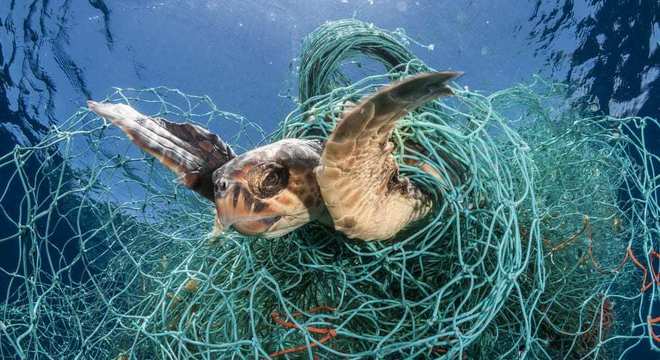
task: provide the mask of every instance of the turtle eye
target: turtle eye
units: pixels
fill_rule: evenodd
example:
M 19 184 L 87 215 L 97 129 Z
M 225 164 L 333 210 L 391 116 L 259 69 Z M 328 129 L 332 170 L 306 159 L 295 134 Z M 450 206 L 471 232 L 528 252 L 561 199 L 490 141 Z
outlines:
M 280 183 L 281 177 L 281 172 L 275 171 L 271 171 L 267 173 L 262 182 L 262 186 L 265 187 L 271 187 L 275 186 Z
M 260 180 L 255 189 L 258 196 L 264 198 L 271 197 L 279 192 L 288 185 L 288 178 L 289 176 L 287 168 L 278 164 L 272 164 L 265 168 Z

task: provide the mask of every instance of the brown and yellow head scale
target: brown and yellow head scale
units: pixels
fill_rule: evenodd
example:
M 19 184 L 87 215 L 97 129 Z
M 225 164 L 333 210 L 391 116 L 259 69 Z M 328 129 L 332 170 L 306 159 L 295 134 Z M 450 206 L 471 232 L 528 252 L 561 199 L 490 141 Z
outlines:
M 135 144 L 154 156 L 180 177 L 182 183 L 214 203 L 216 208 L 215 232 L 218 233 L 230 226 L 244 234 L 266 237 L 281 236 L 311 221 L 320 220 L 330 224 L 350 237 L 366 240 L 380 240 L 390 238 L 408 224 L 422 217 L 429 211 L 431 204 L 426 195 L 407 179 L 398 177 L 398 167 L 391 153 L 393 148 L 389 138 L 398 119 L 426 102 L 441 96 L 452 95 L 446 83 L 460 74 L 452 71 L 420 74 L 385 87 L 344 112 L 340 121 L 330 136 L 324 148 L 317 141 L 297 139 L 285 139 L 247 152 L 238 156 L 216 135 L 196 125 L 172 123 L 164 119 L 145 116 L 128 105 L 88 102 L 88 108 L 121 128 Z

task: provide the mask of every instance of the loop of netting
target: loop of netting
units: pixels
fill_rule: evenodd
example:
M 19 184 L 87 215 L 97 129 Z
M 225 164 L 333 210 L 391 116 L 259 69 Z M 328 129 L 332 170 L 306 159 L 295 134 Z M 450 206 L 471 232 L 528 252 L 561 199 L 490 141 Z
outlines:
M 340 20 L 332 22 L 328 22 L 316 29 L 313 35 L 305 38 L 299 67 L 298 100 L 309 105 L 313 105 L 313 98 L 327 93 L 338 88 L 349 86 L 352 82 L 349 75 L 343 71 L 342 66 L 366 58 L 371 59 L 384 66 L 386 73 L 405 64 L 413 64 L 415 70 L 408 73 L 414 73 L 429 70 L 427 66 L 420 62 L 414 61 L 416 57 L 403 45 L 407 38 L 401 31 L 391 33 L 380 29 L 371 24 L 353 20 Z
M 208 237 L 213 221 L 213 205 L 182 187 L 155 161 L 135 148 L 120 131 L 84 109 L 50 131 L 38 145 L 18 148 L 0 158 L 0 170 L 6 184 L 0 196 L 3 225 L 0 244 L 17 252 L 16 263 L 1 265 L 0 274 L 9 291 L 0 309 L 0 351 L 3 358 L 15 354 L 23 358 L 173 359 L 260 358 L 362 358 L 605 358 L 639 342 L 657 342 L 646 294 L 657 294 L 658 189 L 657 158 L 646 149 L 643 128 L 659 124 L 651 118 L 612 119 L 565 106 L 565 88 L 539 80 L 487 95 L 456 88 L 453 99 L 438 101 L 401 120 L 392 139 L 403 173 L 433 196 L 436 205 L 432 215 L 386 242 L 355 242 L 320 224 L 310 224 L 280 239 L 259 239 L 228 232 L 217 238 Z M 291 137 L 327 138 L 346 104 L 395 79 L 428 69 L 388 32 L 353 20 L 326 24 L 304 41 L 300 75 L 301 102 L 269 139 Z M 231 145 L 247 148 L 264 140 L 263 131 L 240 116 L 220 111 L 207 97 L 191 96 L 165 87 L 145 90 L 118 89 L 107 100 L 128 102 L 142 112 L 178 121 L 193 121 L 220 133 Z M 388 72 L 351 82 L 337 65 L 360 55 L 392 60 Z M 443 173 L 460 172 L 463 181 L 434 178 L 411 163 L 420 160 Z

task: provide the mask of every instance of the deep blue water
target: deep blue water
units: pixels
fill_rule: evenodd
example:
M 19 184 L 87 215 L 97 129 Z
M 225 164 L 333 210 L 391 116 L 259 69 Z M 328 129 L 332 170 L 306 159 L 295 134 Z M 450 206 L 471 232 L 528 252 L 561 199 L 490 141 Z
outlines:
M 535 74 L 572 83 L 575 96 L 600 108 L 602 112 L 618 116 L 638 115 L 660 118 L 660 3 L 656 0 L 473 1 L 467 0 L 300 0 L 296 1 L 216 0 L 162 0 L 156 1 L 112 0 L 2 0 L 0 6 L 0 155 L 7 153 L 17 144 L 34 144 L 50 126 L 64 120 L 90 99 L 101 99 L 111 92 L 113 86 L 141 88 L 165 85 L 188 93 L 209 95 L 221 109 L 241 114 L 270 131 L 292 108 L 290 96 L 294 80 L 295 58 L 299 53 L 301 39 L 324 21 L 355 17 L 388 29 L 402 28 L 422 45 L 411 44 L 411 50 L 434 68 L 465 71 L 461 84 L 487 93 L 527 81 Z M 15 261 L 11 246 L 0 244 L 0 261 L 5 264 Z M 659 130 L 647 129 L 655 153 L 660 152 Z M 641 349 L 629 358 L 654 358 L 650 352 Z M 9 202 L 20 198 L 18 194 L 5 200 Z

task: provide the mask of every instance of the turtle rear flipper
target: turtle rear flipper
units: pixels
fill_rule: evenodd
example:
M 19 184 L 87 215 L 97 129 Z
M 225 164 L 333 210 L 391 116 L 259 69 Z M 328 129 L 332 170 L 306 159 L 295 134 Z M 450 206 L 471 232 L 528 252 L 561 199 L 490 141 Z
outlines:
M 408 224 L 426 215 L 431 207 L 431 199 L 407 179 L 399 177 L 399 169 L 392 154 L 393 146 L 388 140 L 398 119 L 436 97 L 453 95 L 446 83 L 462 74 L 457 72 L 436 72 L 420 74 L 388 86 L 363 100 L 342 118 L 326 143 L 316 174 L 321 193 L 336 229 L 345 233 L 348 237 L 366 240 L 384 240 L 392 237 Z
M 88 100 L 88 108 L 100 116 L 105 118 L 122 129 L 133 142 L 145 151 L 152 155 L 171 170 L 177 174 L 184 185 L 214 202 L 214 189 L 212 179 L 212 172 L 236 156 L 231 148 L 216 135 L 201 127 L 190 123 L 174 123 L 161 118 L 152 118 L 142 114 L 126 104 L 100 103 Z

